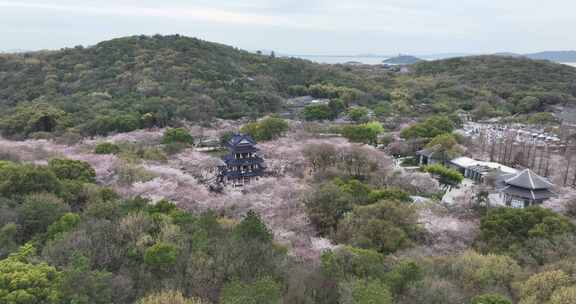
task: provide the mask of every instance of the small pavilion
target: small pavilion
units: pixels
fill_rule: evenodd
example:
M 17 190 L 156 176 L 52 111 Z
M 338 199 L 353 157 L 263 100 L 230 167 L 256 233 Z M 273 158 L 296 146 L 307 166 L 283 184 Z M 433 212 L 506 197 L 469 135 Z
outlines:
M 264 175 L 265 167 L 263 158 L 258 155 L 259 150 L 256 146 L 256 143 L 249 134 L 234 134 L 226 145 L 229 153 L 223 157 L 224 165 L 219 167 L 219 182 L 225 184 L 230 184 L 234 186 L 242 186 L 255 180 Z
M 529 206 L 541 204 L 548 199 L 557 195 L 551 190 L 554 186 L 548 179 L 538 175 L 529 169 L 526 169 L 516 174 L 504 174 L 499 177 L 496 183 L 499 192 L 502 197 L 505 204 L 510 207 L 517 208 L 524 208 Z

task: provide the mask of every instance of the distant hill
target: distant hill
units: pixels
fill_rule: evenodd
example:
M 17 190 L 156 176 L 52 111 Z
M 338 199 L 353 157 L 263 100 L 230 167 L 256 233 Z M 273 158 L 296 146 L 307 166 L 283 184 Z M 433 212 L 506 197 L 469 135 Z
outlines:
M 498 53 L 491 54 L 494 56 L 513 57 L 517 57 L 515 58 L 522 57 L 523 57 L 523 55 L 515 53 L 509 52 L 500 52 Z
M 442 60 L 421 62 L 413 66 L 414 72 L 418 75 L 442 75 L 466 84 L 493 89 L 505 90 L 507 88 L 516 90 L 553 91 L 565 93 L 571 93 L 569 90 L 576 80 L 576 68 L 551 62 L 533 60 L 521 57 L 520 58 L 501 56 L 468 56 L 470 57 L 453 58 Z
M 540 60 L 534 60 L 522 57 L 493 56 L 473 56 L 433 61 L 420 62 L 412 66 L 413 73 L 417 76 L 433 77 L 439 88 L 430 90 L 432 94 L 426 97 L 431 100 L 444 100 L 459 104 L 463 108 L 474 108 L 481 102 L 487 102 L 504 113 L 525 113 L 544 110 L 548 105 L 555 105 L 576 104 L 576 68 L 561 64 Z
M 383 63 L 387 64 L 404 65 L 409 65 L 417 63 L 423 60 L 414 56 L 406 55 L 400 55 L 395 57 L 389 58 L 383 61 Z
M 141 123 L 142 115 L 150 113 L 153 117 L 153 123 L 162 125 L 178 119 L 203 120 L 215 117 L 234 118 L 259 115 L 279 111 L 283 98 L 290 96 L 290 87 L 314 84 L 318 82 L 334 82 L 352 87 L 362 87 L 362 81 L 355 76 L 335 67 L 317 64 L 301 59 L 272 57 L 248 52 L 233 47 L 178 35 L 164 36 L 157 35 L 125 37 L 102 42 L 90 47 L 67 48 L 56 51 L 44 51 L 20 54 L 0 54 L 0 110 L 9 115 L 13 107 L 28 102 L 46 102 L 70 114 L 70 125 L 89 130 L 102 129 L 105 133 L 106 126 L 115 125 L 111 130 L 128 130 Z
M 348 104 L 356 104 L 381 110 L 389 115 L 397 114 L 418 116 L 433 113 L 451 114 L 460 109 L 473 110 L 481 103 L 488 102 L 502 115 L 535 112 L 550 104 L 563 104 L 574 101 L 576 94 L 576 68 L 545 61 L 499 56 L 474 56 L 426 62 L 412 56 L 400 56 L 386 61 L 392 64 L 412 64 L 412 73 L 400 76 L 378 66 L 317 64 L 307 60 L 257 54 L 224 45 L 178 35 L 162 35 L 125 37 L 102 42 L 90 47 L 65 48 L 61 50 L 11 54 L 0 54 L 0 130 L 4 136 L 15 138 L 31 136 L 44 136 L 48 133 L 62 134 L 67 131 L 89 136 L 134 130 L 140 128 L 174 126 L 182 121 L 203 122 L 215 117 L 230 119 L 245 117 L 253 118 L 286 110 L 285 98 L 308 95 L 335 100 L 333 108 L 313 109 L 332 116 L 332 111 L 343 111 Z
M 558 62 L 576 62 L 576 51 L 546 51 L 544 52 L 535 53 L 529 54 L 525 54 L 524 56 L 531 59 L 540 60 L 548 60 Z

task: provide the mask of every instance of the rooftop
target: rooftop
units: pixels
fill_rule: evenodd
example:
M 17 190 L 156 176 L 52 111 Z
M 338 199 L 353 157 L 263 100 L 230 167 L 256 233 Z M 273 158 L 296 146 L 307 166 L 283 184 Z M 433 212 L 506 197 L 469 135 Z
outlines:
M 474 167 L 485 167 L 490 169 L 499 170 L 504 173 L 509 174 L 514 174 L 518 173 L 518 170 L 501 164 L 500 163 L 492 162 L 480 161 L 467 157 L 459 157 L 449 161 L 453 164 L 462 168 L 466 169 Z
M 550 189 L 554 185 L 545 178 L 538 175 L 529 169 L 525 169 L 519 173 L 510 177 L 506 178 L 504 182 L 508 185 L 519 187 L 527 189 L 535 190 Z

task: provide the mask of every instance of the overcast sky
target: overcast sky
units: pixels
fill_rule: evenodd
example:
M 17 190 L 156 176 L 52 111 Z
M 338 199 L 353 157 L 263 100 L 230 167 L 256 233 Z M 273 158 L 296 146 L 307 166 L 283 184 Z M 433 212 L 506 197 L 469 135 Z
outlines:
M 263 49 L 292 54 L 394 54 L 398 53 L 421 54 L 454 52 L 485 53 L 506 51 L 527 52 L 576 49 L 576 0 L 363 0 L 81 0 L 0 0 L 0 50 L 23 49 L 27 50 L 50 49 L 79 45 L 91 45 L 110 38 L 139 34 L 181 34 L 232 45 L 249 50 Z

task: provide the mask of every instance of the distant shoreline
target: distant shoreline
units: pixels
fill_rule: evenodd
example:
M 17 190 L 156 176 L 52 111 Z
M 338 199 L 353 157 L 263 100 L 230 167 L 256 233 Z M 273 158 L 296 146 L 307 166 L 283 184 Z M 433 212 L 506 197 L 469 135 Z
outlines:
M 358 62 L 358 63 L 371 65 L 382 64 L 384 60 L 391 58 L 391 57 L 368 56 L 350 55 L 339 56 L 335 55 L 286 55 L 286 57 L 300 58 L 312 61 L 317 63 L 330 64 L 343 64 L 351 62 Z M 576 62 L 556 62 L 558 63 L 576 67 Z M 448 58 L 452 57 L 436 58 L 431 58 L 421 57 L 422 59 L 427 60 L 438 60 Z

